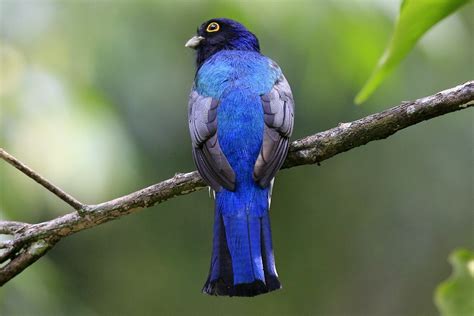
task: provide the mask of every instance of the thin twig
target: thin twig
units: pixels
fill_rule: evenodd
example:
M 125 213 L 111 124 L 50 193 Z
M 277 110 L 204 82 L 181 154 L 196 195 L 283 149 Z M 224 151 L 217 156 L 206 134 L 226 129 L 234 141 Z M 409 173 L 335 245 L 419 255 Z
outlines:
M 51 192 L 78 211 L 83 210 L 85 205 L 58 187 L 53 184 L 45 178 L 37 173 L 32 169 L 11 155 L 2 148 L 0 148 L 0 158 L 1 158 L 16 168 Z
M 81 209 L 85 215 L 73 212 L 45 222 L 36 224 L 29 224 L 16 222 L 0 221 L 0 232 L 14 235 L 11 243 L 6 246 L 6 251 L 0 258 L 0 262 L 5 264 L 0 269 L 0 285 L 3 285 L 47 252 L 62 238 L 82 230 L 96 226 L 134 212 L 141 208 L 149 207 L 174 197 L 191 193 L 205 187 L 205 183 L 196 171 L 183 174 L 177 174 L 169 179 L 119 198 L 95 205 L 84 205 L 51 184 L 13 157 L 1 150 L 1 157 L 8 157 L 7 161 L 31 177 L 57 195 L 65 197 L 75 209 Z M 400 105 L 349 123 L 341 123 L 338 127 L 303 138 L 292 143 L 283 168 L 309 164 L 317 164 L 333 156 L 365 144 L 372 141 L 386 138 L 400 130 L 423 121 L 452 112 L 474 106 L 474 80 L 461 85 L 435 94 L 431 96 L 408 102 L 404 102 Z M 58 190 L 62 195 L 57 194 Z

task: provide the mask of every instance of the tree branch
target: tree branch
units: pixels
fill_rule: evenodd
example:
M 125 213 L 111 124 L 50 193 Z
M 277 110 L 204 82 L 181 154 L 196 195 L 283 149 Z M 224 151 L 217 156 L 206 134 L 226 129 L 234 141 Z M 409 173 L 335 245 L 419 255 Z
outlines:
M 169 179 L 116 199 L 95 205 L 85 205 L 51 183 L 2 149 L 0 149 L 0 157 L 36 181 L 78 211 L 67 214 L 43 223 L 31 224 L 9 221 L 0 221 L 0 234 L 12 235 L 11 239 L 0 243 L 0 285 L 3 285 L 50 250 L 61 239 L 76 232 L 93 227 L 150 206 L 161 203 L 171 198 L 193 192 L 206 187 L 205 183 L 196 171 L 188 173 L 179 173 Z M 297 140 L 292 143 L 283 168 L 318 163 L 338 154 L 375 140 L 384 139 L 402 129 L 429 119 L 473 106 L 474 102 L 474 80 L 458 86 L 415 101 L 404 102 L 397 106 L 349 123 L 341 123 L 338 127 Z
M 5 151 L 4 149 L 0 148 L 0 158 L 1 158 L 22 172 L 26 175 L 31 178 L 51 192 L 71 206 L 75 209 L 79 211 L 83 209 L 86 206 L 80 202 L 70 195 L 62 190 L 40 175 L 23 163 Z

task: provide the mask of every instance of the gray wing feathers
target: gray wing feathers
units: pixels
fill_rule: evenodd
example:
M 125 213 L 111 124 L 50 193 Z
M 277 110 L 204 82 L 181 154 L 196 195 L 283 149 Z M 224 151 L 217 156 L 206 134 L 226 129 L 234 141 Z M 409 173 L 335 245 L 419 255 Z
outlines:
M 217 123 L 216 119 L 218 102 L 210 97 L 202 97 L 197 92 L 193 91 L 190 96 L 189 103 L 189 125 L 192 141 L 194 146 L 198 146 L 204 143 L 211 135 L 216 133 L 217 127 Z
M 220 191 L 222 187 L 233 191 L 235 187 L 235 175 L 233 170 L 223 153 L 219 145 L 217 134 L 217 109 L 220 102 L 210 97 L 204 97 L 200 95 L 195 91 L 192 91 L 189 100 L 188 117 L 189 115 L 189 126 L 193 148 L 193 157 L 200 174 L 215 191 Z
M 265 123 L 262 147 L 259 155 L 255 164 L 253 178 L 262 187 L 267 187 L 285 160 L 289 145 L 289 138 L 293 132 L 294 112 L 294 103 L 291 90 L 285 77 L 282 75 L 269 93 L 261 96 L 262 104 L 264 112 L 264 119 Z

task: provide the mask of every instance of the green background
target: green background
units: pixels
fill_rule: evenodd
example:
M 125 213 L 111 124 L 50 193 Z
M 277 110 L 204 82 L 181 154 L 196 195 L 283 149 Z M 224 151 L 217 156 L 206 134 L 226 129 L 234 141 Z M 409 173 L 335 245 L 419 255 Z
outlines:
M 310 1 L 56 1 L 0 0 L 0 145 L 83 202 L 91 204 L 108 200 L 171 177 L 174 173 L 194 170 L 187 127 L 187 100 L 194 74 L 194 54 L 183 45 L 203 21 L 213 17 L 230 17 L 242 22 L 259 37 L 263 53 L 279 63 L 292 87 L 296 104 L 294 140 L 396 105 L 402 101 L 425 96 L 473 78 L 473 3 L 434 27 L 367 103 L 360 107 L 353 106 L 353 98 L 371 72 L 389 38 L 399 6 L 399 1 L 368 0 Z M 0 289 L 0 315 L 8 315 L 280 315 L 434 315 L 433 291 L 450 273 L 447 257 L 455 247 L 473 247 L 473 111 L 465 110 L 413 126 L 389 138 L 339 155 L 317 166 L 305 166 L 283 171 L 277 177 L 271 209 L 276 262 L 284 289 L 251 299 L 210 297 L 200 293 L 209 269 L 213 220 L 212 201 L 205 190 L 179 198 L 70 237 L 59 243 L 50 253 Z M 69 207 L 6 163 L 0 163 L 0 219 L 34 222 L 44 221 L 71 211 Z

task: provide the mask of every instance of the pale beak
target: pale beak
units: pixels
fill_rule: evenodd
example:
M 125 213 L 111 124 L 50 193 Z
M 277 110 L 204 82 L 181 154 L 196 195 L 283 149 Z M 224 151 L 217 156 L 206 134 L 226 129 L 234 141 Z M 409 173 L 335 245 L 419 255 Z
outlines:
M 202 42 L 201 41 L 205 39 L 204 37 L 200 36 L 194 36 L 186 42 L 185 47 L 192 48 L 192 49 L 196 49 L 198 45 Z

